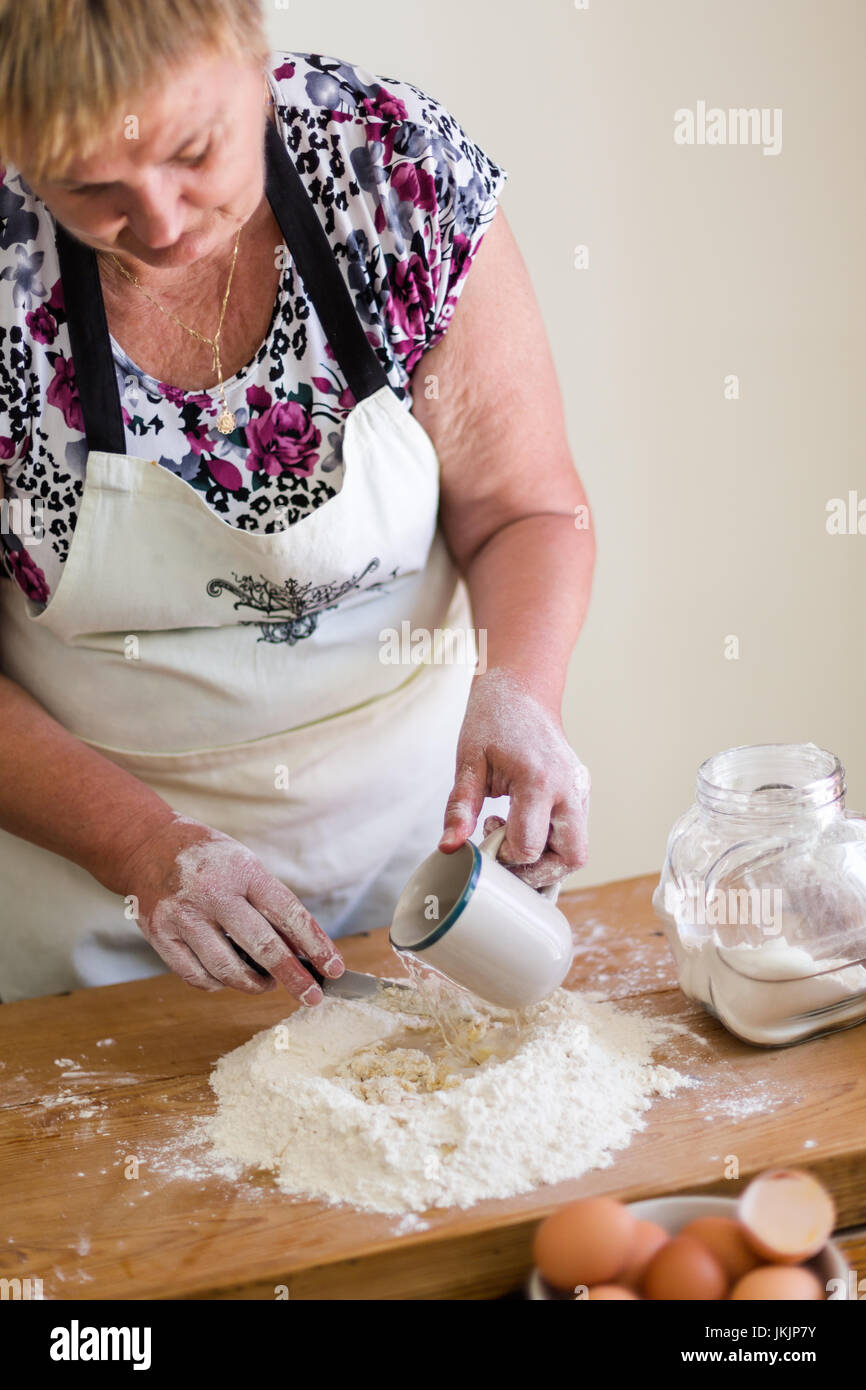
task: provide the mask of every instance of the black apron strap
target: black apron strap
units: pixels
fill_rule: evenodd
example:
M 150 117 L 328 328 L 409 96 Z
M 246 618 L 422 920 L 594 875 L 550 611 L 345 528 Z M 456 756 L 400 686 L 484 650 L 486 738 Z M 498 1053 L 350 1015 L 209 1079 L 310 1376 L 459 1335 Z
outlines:
M 325 232 L 296 167 L 275 125 L 268 121 L 266 125 L 266 194 L 290 252 L 340 367 L 356 400 L 360 401 L 388 383 L 387 375 L 367 337 Z
M 265 154 L 266 158 L 265 192 L 286 243 L 339 366 L 357 402 L 389 384 L 387 375 L 365 332 L 326 235 L 296 167 L 275 125 L 266 120 Z M 81 405 L 88 450 L 126 454 L 125 431 L 95 250 L 70 235 L 59 223 L 55 223 L 55 234 L 76 385 Z
M 57 222 L 56 238 L 61 280 L 77 389 L 82 411 L 88 450 L 122 454 L 127 453 L 123 420 L 96 255 L 92 248 L 74 238 Z

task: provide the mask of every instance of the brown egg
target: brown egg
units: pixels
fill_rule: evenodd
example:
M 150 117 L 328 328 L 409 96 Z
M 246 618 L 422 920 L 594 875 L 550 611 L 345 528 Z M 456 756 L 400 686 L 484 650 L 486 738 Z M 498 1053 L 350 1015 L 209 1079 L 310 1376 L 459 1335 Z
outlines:
M 679 1235 L 672 1238 L 656 1252 L 648 1264 L 643 1281 L 643 1292 L 648 1299 L 658 1300 L 719 1300 L 725 1297 L 730 1281 L 721 1263 L 704 1245 L 690 1236 Z
M 661 1226 L 653 1222 L 645 1220 L 636 1220 L 633 1244 L 625 1267 L 618 1276 L 619 1283 L 629 1288 L 639 1289 L 647 1265 L 658 1249 L 670 1239 L 669 1233 Z
M 774 1263 L 797 1264 L 812 1257 L 824 1247 L 831 1235 L 835 1220 L 834 1201 L 821 1183 L 805 1170 L 768 1170 L 754 1179 L 741 1195 L 738 1205 L 738 1216 L 750 1243 L 763 1258 Z
M 825 1292 L 819 1280 L 811 1270 L 805 1268 L 785 1265 L 764 1265 L 753 1269 L 737 1282 L 730 1295 L 732 1301 L 814 1300 L 824 1300 Z
M 590 1288 L 588 1292 L 588 1301 L 596 1301 L 637 1300 L 638 1296 L 634 1291 L 615 1284 L 602 1284 Z
M 533 1248 L 534 1261 L 543 1277 L 556 1288 L 573 1289 L 578 1285 L 593 1286 L 612 1282 L 626 1263 L 633 1239 L 636 1219 L 624 1205 L 609 1197 L 592 1197 L 568 1204 L 549 1216 L 536 1231 Z
M 750 1245 L 740 1224 L 728 1218 L 711 1216 L 692 1220 L 678 1234 L 691 1236 L 698 1240 L 719 1260 L 733 1283 L 761 1263 L 761 1258 Z

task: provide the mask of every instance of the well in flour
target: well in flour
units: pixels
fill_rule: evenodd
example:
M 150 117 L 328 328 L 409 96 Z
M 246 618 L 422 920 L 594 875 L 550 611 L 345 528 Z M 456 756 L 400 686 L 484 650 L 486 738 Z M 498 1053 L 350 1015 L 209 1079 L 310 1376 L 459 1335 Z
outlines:
M 493 1008 L 463 991 L 448 1005 L 445 1037 L 419 989 L 384 989 L 370 1000 L 327 998 L 313 1010 L 299 1010 L 277 1027 L 262 1032 L 218 1061 L 210 1081 L 219 1105 L 207 1128 L 217 1152 L 243 1165 L 271 1172 L 284 1193 L 396 1215 L 449 1206 L 468 1207 L 485 1198 L 504 1198 L 607 1167 L 642 1127 L 653 1099 L 695 1082 L 653 1059 L 669 1033 L 665 1024 L 564 989 L 518 1013 Z

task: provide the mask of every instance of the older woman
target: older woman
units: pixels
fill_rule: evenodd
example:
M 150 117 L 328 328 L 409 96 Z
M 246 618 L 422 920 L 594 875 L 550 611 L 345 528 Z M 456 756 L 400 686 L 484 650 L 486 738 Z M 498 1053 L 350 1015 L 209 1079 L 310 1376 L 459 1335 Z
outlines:
M 585 862 L 588 777 L 563 735 L 559 715 L 566 668 L 588 602 L 594 549 L 539 310 L 497 200 L 506 176 L 435 99 L 412 86 L 321 55 L 268 52 L 258 0 L 48 0 L 36 7 L 0 0 L 0 449 L 5 577 L 0 587 L 0 701 L 0 996 L 6 999 L 173 970 L 194 986 L 258 992 L 279 983 L 309 1006 L 322 996 L 301 958 L 332 976 L 345 968 L 333 938 L 387 922 L 409 872 L 435 845 L 453 852 L 474 832 L 486 796 L 510 797 L 502 860 L 539 886 Z M 385 634 L 470 631 L 486 635 L 485 662 L 384 660 Z

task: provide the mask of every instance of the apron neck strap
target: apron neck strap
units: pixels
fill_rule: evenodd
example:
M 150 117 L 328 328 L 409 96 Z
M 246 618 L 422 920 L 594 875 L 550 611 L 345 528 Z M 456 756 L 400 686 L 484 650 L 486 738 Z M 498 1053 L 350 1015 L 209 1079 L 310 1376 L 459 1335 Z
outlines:
M 82 413 L 88 450 L 125 454 L 126 448 L 124 425 L 96 256 L 92 248 L 73 238 L 60 224 L 56 224 L 55 236 L 75 381 Z
M 339 366 L 357 403 L 389 383 L 385 370 L 368 339 L 325 232 L 276 125 L 267 120 L 265 140 L 265 192 L 286 243 Z M 55 222 L 55 237 L 77 390 L 81 406 L 88 450 L 126 454 L 125 432 L 96 253 Z
M 339 365 L 357 402 L 389 383 L 384 369 L 366 334 L 325 232 L 296 167 L 275 124 L 268 121 L 266 128 L 266 195 Z

